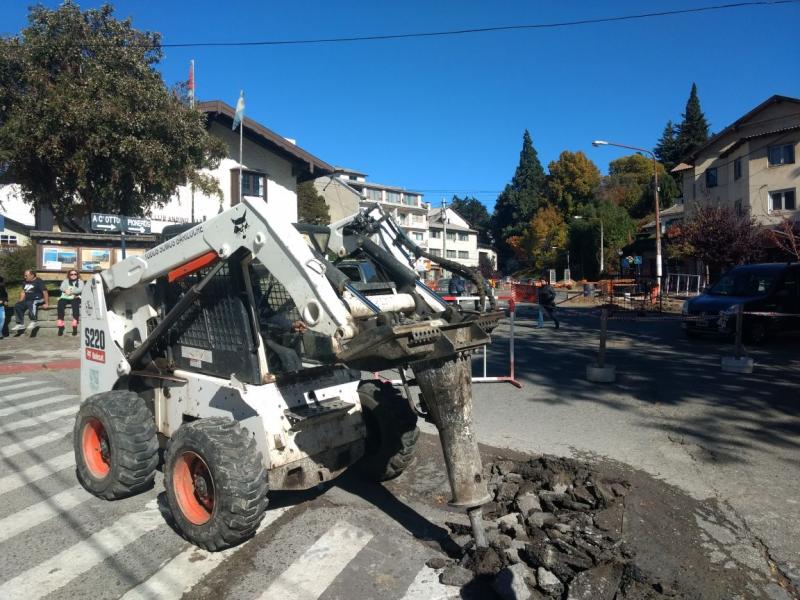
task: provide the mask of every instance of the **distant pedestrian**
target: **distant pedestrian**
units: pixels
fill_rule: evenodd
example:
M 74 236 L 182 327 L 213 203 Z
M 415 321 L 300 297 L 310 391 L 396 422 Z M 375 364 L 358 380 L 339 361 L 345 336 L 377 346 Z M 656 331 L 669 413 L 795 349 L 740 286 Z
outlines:
M 452 296 L 463 296 L 466 290 L 466 285 L 464 279 L 458 275 L 454 274 L 451 278 L 449 284 L 448 293 Z
M 77 270 L 70 270 L 66 279 L 60 284 L 61 295 L 57 304 L 57 327 L 62 329 L 65 325 L 64 321 L 66 306 L 71 304 L 72 314 L 72 320 L 71 324 L 73 328 L 77 328 L 80 315 L 81 298 L 81 294 L 83 290 L 83 282 L 80 278 Z
M 32 330 L 38 326 L 37 315 L 40 308 L 49 309 L 49 295 L 42 280 L 38 278 L 32 270 L 26 270 L 24 273 L 24 280 L 19 300 L 15 305 L 15 319 L 17 324 L 10 330 L 16 332 L 25 330 L 24 321 L 25 312 L 29 314 L 30 321 L 27 329 Z
M 4 278 L 0 275 L 0 340 L 3 336 L 3 332 L 5 324 L 6 312 L 6 308 L 8 301 L 8 295 L 7 290 L 5 286 Z
M 555 305 L 556 293 L 554 289 L 545 278 L 540 279 L 540 285 L 538 296 L 540 310 L 539 315 L 539 326 L 544 327 L 544 319 L 541 311 L 544 310 L 547 314 L 553 321 L 557 330 L 560 326 L 559 320 L 555 317 L 556 303 Z

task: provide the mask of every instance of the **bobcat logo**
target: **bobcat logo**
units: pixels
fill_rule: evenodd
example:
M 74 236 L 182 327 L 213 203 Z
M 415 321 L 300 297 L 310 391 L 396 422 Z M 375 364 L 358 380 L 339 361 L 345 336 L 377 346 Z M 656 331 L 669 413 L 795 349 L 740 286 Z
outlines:
M 231 219 L 234 226 L 233 231 L 234 234 L 242 233 L 246 231 L 249 227 L 249 225 L 246 220 L 246 213 L 240 217 L 236 219 Z

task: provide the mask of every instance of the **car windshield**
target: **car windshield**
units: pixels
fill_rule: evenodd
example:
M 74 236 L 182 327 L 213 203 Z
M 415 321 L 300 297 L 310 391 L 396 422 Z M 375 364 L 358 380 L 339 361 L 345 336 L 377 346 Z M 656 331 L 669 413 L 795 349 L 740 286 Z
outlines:
M 743 271 L 734 271 L 726 274 L 713 286 L 709 292 L 711 295 L 734 296 L 762 296 L 767 294 L 772 287 L 776 278 L 776 274 L 770 271 L 762 271 L 747 270 Z

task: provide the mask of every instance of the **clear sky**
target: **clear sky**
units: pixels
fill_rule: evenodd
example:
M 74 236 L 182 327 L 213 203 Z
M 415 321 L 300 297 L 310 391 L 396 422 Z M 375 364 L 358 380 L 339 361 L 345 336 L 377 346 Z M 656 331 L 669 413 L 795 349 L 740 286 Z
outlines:
M 234 106 L 240 89 L 245 90 L 248 115 L 326 161 L 369 173 L 369 180 L 424 191 L 427 200 L 438 204 L 443 196 L 474 194 L 492 210 L 498 193 L 510 179 L 517 165 L 523 130 L 529 128 L 544 168 L 564 150 L 583 150 L 602 170 L 623 151 L 591 147 L 591 140 L 599 138 L 652 149 L 669 118 L 679 122 L 693 81 L 697 83 L 702 109 L 716 132 L 775 93 L 800 98 L 800 2 L 561 28 L 351 43 L 229 48 L 169 48 L 160 67 L 167 85 L 188 77 L 189 59 L 195 59 L 198 99 L 221 99 Z M 281 40 L 419 32 L 569 21 L 711 6 L 720 0 L 559 1 L 409 0 L 398 2 L 308 0 L 304 2 L 194 0 L 190 2 L 143 0 L 115 2 L 117 17 L 131 17 L 137 28 L 162 32 L 164 43 Z M 28 2 L 2 0 L 2 32 L 15 33 L 25 26 Z M 100 2 L 83 0 L 81 8 L 96 7 Z M 58 6 L 58 1 L 44 0 L 45 6 Z

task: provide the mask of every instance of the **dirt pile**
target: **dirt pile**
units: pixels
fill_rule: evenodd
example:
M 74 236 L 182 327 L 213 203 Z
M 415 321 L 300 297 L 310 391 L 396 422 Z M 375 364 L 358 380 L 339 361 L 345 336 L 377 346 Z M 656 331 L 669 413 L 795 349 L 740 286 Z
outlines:
M 488 463 L 485 467 L 489 490 L 496 498 L 483 508 L 489 548 L 475 549 L 468 525 L 447 522 L 456 549 L 456 560 L 446 565 L 441 577 L 443 583 L 461 586 L 476 577 L 488 580 L 499 597 L 510 600 L 554 598 L 573 600 L 622 600 L 681 597 L 675 586 L 648 579 L 637 566 L 635 558 L 623 539 L 624 502 L 631 486 L 625 481 L 605 479 L 578 461 L 551 457 L 541 457 L 522 462 L 504 460 Z

